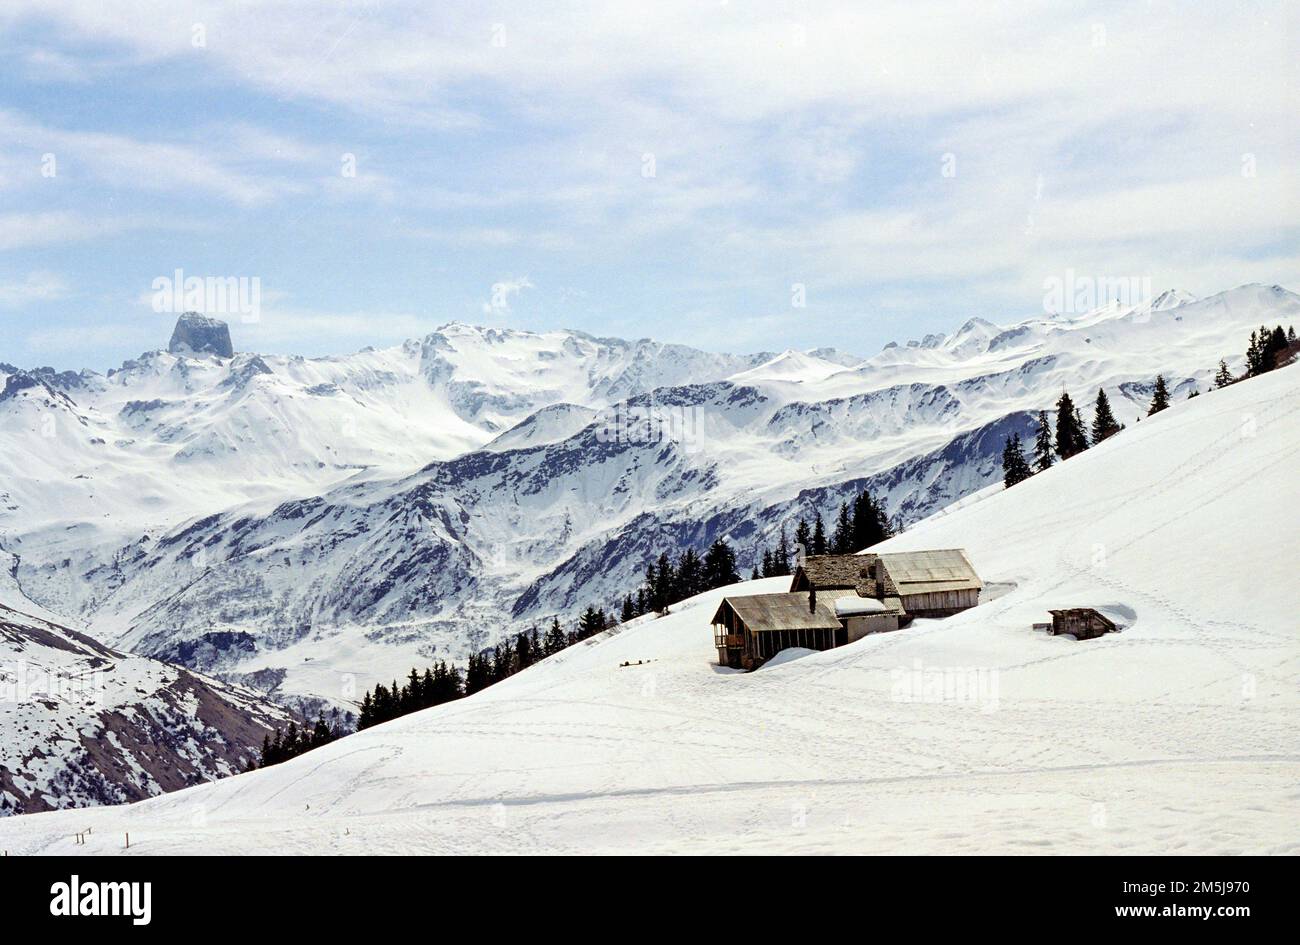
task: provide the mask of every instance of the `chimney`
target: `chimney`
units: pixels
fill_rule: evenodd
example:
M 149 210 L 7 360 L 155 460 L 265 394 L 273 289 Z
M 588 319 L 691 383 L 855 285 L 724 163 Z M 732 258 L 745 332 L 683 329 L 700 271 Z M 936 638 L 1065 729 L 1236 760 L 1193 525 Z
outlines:
M 809 609 L 810 613 L 816 613 L 816 590 L 815 585 L 810 584 L 808 603 L 809 603 Z

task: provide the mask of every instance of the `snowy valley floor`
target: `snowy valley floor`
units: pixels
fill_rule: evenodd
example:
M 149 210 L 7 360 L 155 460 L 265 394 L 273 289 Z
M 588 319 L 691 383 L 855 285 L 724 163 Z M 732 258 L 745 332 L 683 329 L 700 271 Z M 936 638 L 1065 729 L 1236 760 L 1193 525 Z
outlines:
M 922 524 L 887 544 L 893 549 L 964 546 L 983 578 L 1006 591 L 971 611 L 739 675 L 716 667 L 709 618 L 722 594 L 784 590 L 786 578 L 747 583 L 688 601 L 664 619 L 643 619 L 567 651 L 470 699 L 399 719 L 267 770 L 131 805 L 0 820 L 0 846 L 10 853 L 121 853 L 129 830 L 132 854 L 201 853 L 865 852 L 870 853 L 1300 853 L 1300 639 L 1292 599 L 1300 530 L 1300 369 L 1292 368 L 1186 402 L 1019 486 Z M 1136 615 L 1126 631 L 1083 643 L 1032 631 L 1048 607 L 1114 604 Z

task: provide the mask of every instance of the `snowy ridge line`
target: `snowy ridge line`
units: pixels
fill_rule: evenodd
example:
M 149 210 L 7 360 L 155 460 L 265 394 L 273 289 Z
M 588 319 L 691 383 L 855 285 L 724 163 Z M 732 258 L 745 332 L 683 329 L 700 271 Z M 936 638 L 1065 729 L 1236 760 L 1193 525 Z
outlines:
M 12 495 L 0 501 L 0 547 L 20 553 L 14 576 L 25 594 L 49 612 L 83 624 L 104 641 L 262 687 L 279 698 L 340 700 L 340 676 L 353 673 L 364 690 L 401 667 L 468 656 L 508 633 L 598 604 L 608 608 L 639 582 L 645 563 L 662 549 L 702 548 L 723 536 L 737 549 L 741 571 L 797 517 L 831 516 L 853 489 L 868 488 L 890 513 L 917 522 L 996 485 L 1002 442 L 1068 387 L 1083 405 L 1102 386 L 1131 435 L 1145 409 L 1156 370 L 1170 382 L 1178 414 L 1193 385 L 1206 389 L 1219 358 L 1238 350 L 1257 324 L 1300 321 L 1300 297 L 1278 287 L 1248 285 L 1197 301 L 1175 293 L 1149 313 L 1110 305 L 1079 317 L 969 322 L 952 335 L 858 359 L 831 353 L 716 355 L 677 346 L 453 325 L 395 348 L 316 360 L 238 353 L 229 358 L 148 354 L 108 377 L 44 373 L 0 404 L 0 479 Z M 665 411 L 667 435 L 640 440 L 619 423 L 627 411 Z M 44 417 L 55 417 L 55 437 L 40 436 Z

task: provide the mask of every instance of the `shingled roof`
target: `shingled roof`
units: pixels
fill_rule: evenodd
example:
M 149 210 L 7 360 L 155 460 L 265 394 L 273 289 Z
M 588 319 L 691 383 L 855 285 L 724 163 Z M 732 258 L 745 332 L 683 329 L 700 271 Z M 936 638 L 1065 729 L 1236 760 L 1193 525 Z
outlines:
M 856 555 L 816 555 L 806 557 L 796 571 L 791 584 L 791 591 L 806 590 L 810 584 L 819 590 L 835 588 L 866 589 L 870 584 L 865 573 L 869 562 L 865 557 Z
M 751 632 L 808 629 L 838 629 L 841 625 L 834 612 L 833 606 L 820 599 L 816 602 L 816 610 L 810 612 L 807 595 L 791 593 L 774 593 L 724 598 L 711 621 L 715 624 L 723 622 L 725 608 L 730 607 Z
M 883 564 L 883 574 L 877 575 L 883 583 L 884 596 L 982 588 L 981 581 L 961 549 L 940 549 L 934 550 L 877 554 L 808 556 L 795 572 L 791 585 L 791 591 L 805 591 L 810 584 L 820 590 L 850 587 L 863 596 L 877 596 L 876 582 L 869 577 L 871 566 L 877 563 Z

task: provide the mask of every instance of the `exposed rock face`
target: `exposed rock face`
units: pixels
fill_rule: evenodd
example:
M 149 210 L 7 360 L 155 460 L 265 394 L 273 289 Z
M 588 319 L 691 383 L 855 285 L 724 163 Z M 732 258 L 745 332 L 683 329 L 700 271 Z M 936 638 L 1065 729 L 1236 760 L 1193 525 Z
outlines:
M 224 358 L 231 358 L 234 354 L 227 322 L 192 312 L 186 312 L 179 317 L 170 340 L 168 348 L 170 353 L 181 355 L 211 354 Z
M 295 720 L 293 714 L 252 691 L 151 659 L 120 653 L 75 630 L 0 604 L 0 816 L 56 809 L 133 801 L 237 773 L 258 757 L 263 737 Z

